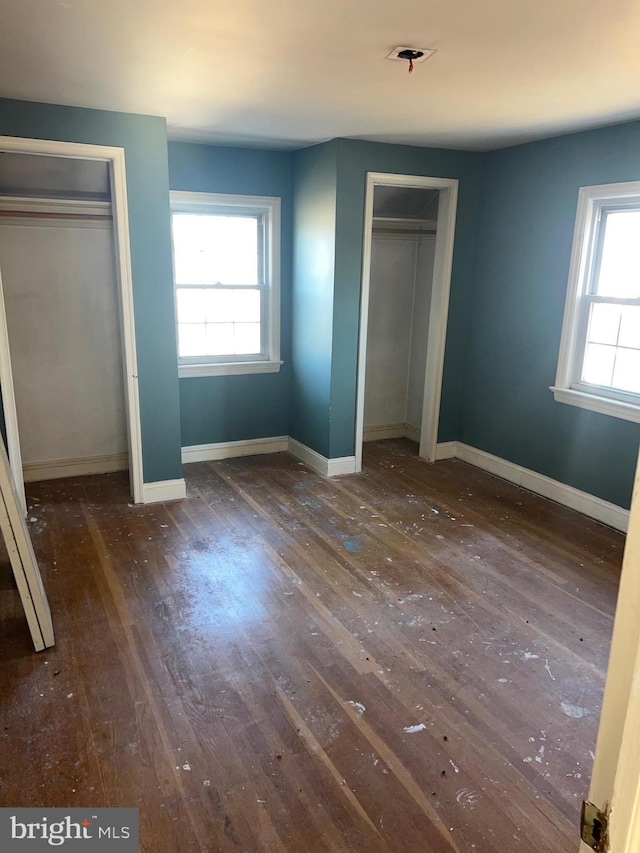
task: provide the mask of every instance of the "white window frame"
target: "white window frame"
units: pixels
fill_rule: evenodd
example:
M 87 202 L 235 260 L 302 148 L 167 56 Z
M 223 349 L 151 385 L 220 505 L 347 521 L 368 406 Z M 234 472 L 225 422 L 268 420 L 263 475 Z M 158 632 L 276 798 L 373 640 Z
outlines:
M 265 297 L 262 301 L 261 324 L 261 339 L 263 343 L 261 354 L 244 356 L 178 357 L 178 374 L 180 378 L 207 376 L 270 373 L 279 372 L 282 362 L 280 358 L 280 252 L 281 230 L 280 225 L 281 199 L 276 197 L 239 195 L 193 192 L 171 191 L 170 196 L 171 213 L 195 213 L 215 215 L 236 215 L 261 216 L 264 224 L 263 239 L 263 262 Z M 176 323 L 176 339 L 178 344 L 178 322 L 174 259 L 174 292 Z
M 580 382 L 587 331 L 590 302 L 598 301 L 598 297 L 590 293 L 592 279 L 598 268 L 597 245 L 602 211 L 609 208 L 640 207 L 640 181 L 583 187 L 579 192 L 557 373 L 555 383 L 551 388 L 556 401 L 620 418 L 640 423 L 640 395 Z M 624 304 L 640 304 L 640 299 L 620 299 L 615 301 Z

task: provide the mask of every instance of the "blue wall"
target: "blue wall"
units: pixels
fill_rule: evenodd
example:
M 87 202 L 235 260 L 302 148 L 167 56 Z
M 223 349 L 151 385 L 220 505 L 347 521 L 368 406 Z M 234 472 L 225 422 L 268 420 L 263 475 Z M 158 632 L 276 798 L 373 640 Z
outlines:
M 279 373 L 271 374 L 183 378 L 179 380 L 182 442 L 184 446 L 285 435 L 289 433 L 289 382 L 291 355 L 290 331 L 291 327 L 291 257 L 292 253 L 291 184 L 291 156 L 289 152 L 236 148 L 173 142 L 169 144 L 169 177 L 171 190 L 281 197 L 281 357 L 284 363 Z
M 336 227 L 337 145 L 336 140 L 296 152 L 293 156 L 294 220 L 291 406 L 289 435 L 325 456 L 330 457 L 329 435 L 333 404 L 331 393 L 334 281 Z
M 459 440 L 622 506 L 629 506 L 640 435 L 640 425 L 555 402 L 549 388 L 555 379 L 579 186 L 640 180 L 640 123 L 632 123 L 557 138 L 484 154 L 482 190 L 470 320 L 467 338 L 464 387 Z
M 51 139 L 121 147 L 125 149 L 138 360 L 145 483 L 180 477 L 180 446 L 289 434 L 328 458 L 353 454 L 365 179 L 368 171 L 458 178 L 460 182 L 457 225 L 439 435 L 439 441 L 457 439 L 623 506 L 628 506 L 640 434 L 640 425 L 556 403 L 548 389 L 555 377 L 578 188 L 587 185 L 640 179 L 640 123 L 619 125 L 483 154 L 340 140 L 293 152 L 170 143 L 168 159 L 164 119 L 0 99 L 0 135 Z M 277 374 L 177 379 L 169 217 L 169 176 L 172 189 L 282 197 L 282 370 Z
M 463 380 L 464 351 L 475 247 L 475 234 L 482 154 L 376 143 L 342 139 L 338 143 L 338 165 L 333 360 L 331 391 L 331 420 L 330 457 L 353 455 L 354 450 L 358 331 L 361 282 L 365 184 L 367 171 L 459 179 L 459 193 L 439 432 L 440 442 L 457 438 L 460 399 Z
M 457 226 L 439 440 L 450 440 L 457 436 L 464 350 L 482 154 L 341 140 L 333 141 L 291 153 L 169 142 L 170 187 L 179 190 L 281 196 L 283 200 L 283 369 L 279 375 L 236 376 L 180 379 L 182 446 L 287 434 L 330 458 L 354 454 L 357 353 L 361 280 L 364 201 L 366 171 L 374 171 L 456 178 L 460 179 Z M 293 254 L 293 272 L 286 263 Z
M 168 187 L 168 174 L 165 120 L 160 118 L 0 99 L 0 135 L 66 141 L 120 147 L 125 149 L 131 254 L 141 417 L 144 482 L 181 478 L 179 407 L 175 340 Z

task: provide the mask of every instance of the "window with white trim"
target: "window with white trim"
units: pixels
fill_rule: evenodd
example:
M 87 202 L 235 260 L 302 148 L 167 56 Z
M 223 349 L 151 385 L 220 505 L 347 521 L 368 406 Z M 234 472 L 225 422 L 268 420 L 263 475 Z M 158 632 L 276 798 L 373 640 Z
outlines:
M 279 265 L 280 225 L 280 198 L 177 192 L 171 194 L 171 214 L 179 376 L 190 376 L 274 372 L 280 370 Z
M 580 188 L 556 385 L 551 387 L 556 400 L 640 423 L 640 182 Z

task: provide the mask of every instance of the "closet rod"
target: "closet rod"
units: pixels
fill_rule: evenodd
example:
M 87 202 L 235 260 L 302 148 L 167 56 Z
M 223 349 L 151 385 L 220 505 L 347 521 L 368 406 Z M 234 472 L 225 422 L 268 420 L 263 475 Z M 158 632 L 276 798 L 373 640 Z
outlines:
M 108 214 L 59 213 L 55 213 L 35 211 L 31 212 L 22 211 L 18 210 L 14 211 L 5 209 L 0 211 L 0 218 L 8 217 L 11 218 L 67 220 L 112 221 L 113 217 Z
M 417 229 L 391 228 L 375 227 L 375 224 L 371 232 L 374 234 L 397 235 L 405 235 L 422 236 L 426 235 L 433 236 L 437 233 L 435 229 Z
M 373 222 L 386 223 L 404 223 L 421 224 L 426 226 L 435 227 L 437 223 L 436 219 L 427 218 L 405 217 L 393 217 L 377 216 L 373 215 Z

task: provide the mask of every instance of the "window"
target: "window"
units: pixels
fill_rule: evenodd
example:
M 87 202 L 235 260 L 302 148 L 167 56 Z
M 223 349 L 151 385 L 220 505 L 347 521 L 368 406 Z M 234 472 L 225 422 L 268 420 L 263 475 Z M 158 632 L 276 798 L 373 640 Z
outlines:
M 556 384 L 552 388 L 556 400 L 640 423 L 640 182 L 629 183 L 580 188 L 579 198 Z
M 171 192 L 171 209 L 179 377 L 245 373 L 274 372 L 280 370 L 279 345 L 279 279 L 280 199 L 275 198 L 177 192 Z

